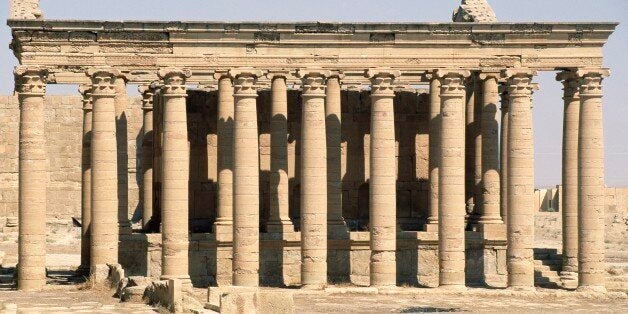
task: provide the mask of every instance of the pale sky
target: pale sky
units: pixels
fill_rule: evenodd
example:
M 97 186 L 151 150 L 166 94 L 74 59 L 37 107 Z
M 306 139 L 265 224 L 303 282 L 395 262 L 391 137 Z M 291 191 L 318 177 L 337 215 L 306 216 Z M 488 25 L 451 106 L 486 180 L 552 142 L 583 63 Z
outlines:
M 50 19 L 136 20 L 231 21 L 273 21 L 404 22 L 447 22 L 451 20 L 451 11 L 459 5 L 460 0 L 251 0 L 54 0 L 41 0 L 45 18 Z M 606 185 L 611 186 L 628 186 L 628 95 L 624 94 L 628 86 L 628 63 L 625 58 L 628 51 L 628 0 L 489 0 L 500 22 L 559 22 L 581 21 L 599 22 L 604 21 L 626 23 L 620 25 L 605 48 L 605 66 L 611 68 L 612 76 L 605 80 L 604 119 L 606 161 Z M 559 184 L 561 180 L 561 147 L 563 106 L 561 84 L 555 81 L 553 72 L 542 72 L 536 79 L 541 88 L 534 97 L 535 178 L 537 187 L 545 187 Z M 10 40 L 10 29 L 5 25 L 1 25 L 0 33 L 0 95 L 13 93 L 13 83 L 12 68 L 18 63 L 8 47 Z M 47 94 L 67 94 L 75 92 L 75 88 L 51 85 Z M 1 0 L 0 5 L 0 20 L 7 20 L 8 0 Z

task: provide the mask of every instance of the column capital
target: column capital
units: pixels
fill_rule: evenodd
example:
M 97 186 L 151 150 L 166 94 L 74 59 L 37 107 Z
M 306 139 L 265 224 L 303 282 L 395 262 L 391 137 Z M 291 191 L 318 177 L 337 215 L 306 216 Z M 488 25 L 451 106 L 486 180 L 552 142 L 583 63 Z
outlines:
M 92 96 L 105 97 L 115 97 L 116 92 L 115 87 L 115 83 L 116 79 L 120 76 L 120 71 L 116 69 L 109 67 L 93 67 L 95 68 L 90 68 L 85 72 L 91 78 L 92 82 Z
M 534 86 L 532 82 L 532 78 L 538 73 L 533 70 L 525 68 L 513 68 L 511 69 L 507 69 L 502 71 L 502 78 L 506 79 L 507 88 L 509 97 L 530 97 L 534 89 Z
M 83 99 L 82 98 L 83 106 L 83 110 L 86 111 L 90 111 L 93 109 L 92 102 L 92 88 L 91 84 L 80 84 L 78 88 L 79 93 L 82 95 Z
M 498 82 L 502 76 L 501 77 L 501 72 L 497 71 L 487 71 L 485 72 L 483 71 L 479 73 L 479 76 L 480 80 L 484 81 L 493 79 L 494 80 Z
M 191 77 L 192 72 L 188 69 L 172 68 L 165 68 L 159 70 L 157 74 L 164 84 L 162 88 L 163 95 L 167 97 L 172 96 L 179 97 L 183 97 L 187 96 L 186 87 L 185 83 L 187 78 Z
M 374 68 L 366 71 L 365 76 L 371 80 L 371 86 L 372 90 L 371 94 L 377 96 L 387 96 L 394 97 L 394 85 L 395 79 L 401 75 L 400 71 L 387 68 Z
M 275 79 L 282 79 L 287 80 L 288 76 L 290 73 L 290 71 L 288 70 L 278 70 L 280 71 L 275 70 L 273 71 L 269 71 L 266 75 L 267 78 L 271 80 L 271 82 Z
M 234 95 L 241 96 L 248 96 L 257 97 L 256 84 L 259 77 L 263 76 L 263 71 L 252 68 L 237 68 L 235 69 L 229 70 L 229 76 L 233 78 L 234 84 Z
M 148 111 L 153 110 L 153 99 L 155 92 L 154 87 L 153 89 L 152 84 L 150 85 L 142 85 L 138 86 L 138 92 L 141 94 L 142 98 L 142 108 L 144 111 Z
M 564 70 L 556 74 L 556 80 L 561 82 L 563 85 L 564 95 L 563 100 L 575 100 L 579 99 L 580 79 L 577 74 L 575 70 Z
M 16 90 L 20 95 L 24 95 L 41 96 L 45 95 L 46 89 L 46 83 L 48 76 L 48 70 L 42 67 L 37 67 L 17 66 L 14 70 Z
M 603 97 L 602 87 L 602 83 L 605 77 L 610 76 L 610 70 L 602 68 L 583 68 L 577 70 L 576 75 L 580 78 L 579 82 L 580 86 L 579 91 L 581 98 L 588 97 Z
M 471 72 L 467 70 L 453 69 L 439 69 L 434 72 L 435 77 L 441 79 L 441 97 L 448 97 L 446 96 L 455 97 L 459 97 L 465 94 L 465 79 L 471 75 Z
M 301 69 L 296 73 L 302 80 L 303 96 L 315 96 L 324 97 L 326 88 L 326 79 L 331 75 L 331 71 L 327 70 L 319 69 Z

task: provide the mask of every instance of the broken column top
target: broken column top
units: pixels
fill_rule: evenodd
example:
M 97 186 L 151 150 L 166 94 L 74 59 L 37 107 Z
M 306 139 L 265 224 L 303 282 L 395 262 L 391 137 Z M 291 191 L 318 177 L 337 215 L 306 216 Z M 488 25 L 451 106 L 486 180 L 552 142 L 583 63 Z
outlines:
M 453 22 L 481 22 L 490 23 L 497 22 L 496 16 L 493 10 L 487 0 L 462 0 L 462 3 L 460 7 L 454 11 L 453 18 Z
M 9 0 L 9 6 L 10 10 L 9 15 L 9 19 L 26 19 L 30 20 L 37 19 L 43 19 L 43 14 L 39 6 L 40 0 Z

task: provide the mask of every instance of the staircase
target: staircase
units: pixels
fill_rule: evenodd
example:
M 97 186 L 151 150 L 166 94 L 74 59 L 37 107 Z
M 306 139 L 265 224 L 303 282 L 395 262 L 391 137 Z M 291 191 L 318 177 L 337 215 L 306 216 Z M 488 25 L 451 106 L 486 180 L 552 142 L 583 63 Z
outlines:
M 559 273 L 560 273 L 562 266 L 562 255 L 557 253 L 557 249 L 541 248 L 534 248 L 534 258 L 535 286 L 545 288 L 561 288 L 562 284 Z

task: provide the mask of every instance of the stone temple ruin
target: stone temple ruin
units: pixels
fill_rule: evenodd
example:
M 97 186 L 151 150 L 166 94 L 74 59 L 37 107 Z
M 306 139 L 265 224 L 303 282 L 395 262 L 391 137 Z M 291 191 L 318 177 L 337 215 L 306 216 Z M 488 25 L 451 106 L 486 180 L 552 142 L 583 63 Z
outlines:
M 127 275 L 149 277 L 195 287 L 298 286 L 317 290 L 338 282 L 375 287 L 412 286 L 461 288 L 468 284 L 529 290 L 535 288 L 535 208 L 532 108 L 533 80 L 539 71 L 553 71 L 564 85 L 564 122 L 561 275 L 564 285 L 587 291 L 605 291 L 604 156 L 602 134 L 602 80 L 610 74 L 603 66 L 603 48 L 617 23 L 500 23 L 486 1 L 465 1 L 454 14 L 454 23 L 303 23 L 131 22 L 44 20 L 36 0 L 11 1 L 11 6 L 12 49 L 20 64 L 15 70 L 16 95 L 3 100 L 3 108 L 14 108 L 15 163 L 4 166 L 18 172 L 2 201 L 7 217 L 19 216 L 18 290 L 41 290 L 46 283 L 46 221 L 54 217 L 76 217 L 81 226 L 81 271 L 97 283 L 106 281 L 115 265 Z M 47 84 L 79 84 L 80 97 L 45 97 Z M 139 86 L 140 98 L 127 95 L 127 86 Z

